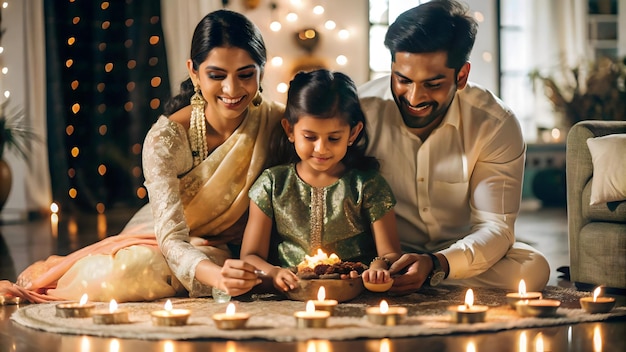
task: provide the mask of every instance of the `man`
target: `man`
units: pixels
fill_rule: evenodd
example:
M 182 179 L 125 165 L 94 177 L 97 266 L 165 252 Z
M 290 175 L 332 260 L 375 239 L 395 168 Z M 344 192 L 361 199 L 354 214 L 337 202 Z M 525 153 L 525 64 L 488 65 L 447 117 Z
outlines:
M 519 282 L 523 278 L 529 290 L 542 290 L 548 282 L 550 268 L 544 256 L 530 246 L 515 241 L 514 224 L 519 210 L 525 157 L 525 146 L 518 121 L 511 110 L 489 91 L 467 81 L 470 70 L 469 56 L 477 33 L 477 24 L 459 2 L 434 0 L 411 9 L 400 15 L 387 31 L 385 43 L 392 55 L 391 75 L 366 83 L 359 90 L 362 106 L 366 114 L 370 139 L 369 152 L 381 161 L 381 171 L 390 184 L 397 198 L 398 231 L 405 254 L 389 268 L 396 276 L 392 291 L 401 294 L 415 291 L 424 285 L 438 285 L 444 277 L 447 283 L 473 287 L 484 286 L 517 290 Z

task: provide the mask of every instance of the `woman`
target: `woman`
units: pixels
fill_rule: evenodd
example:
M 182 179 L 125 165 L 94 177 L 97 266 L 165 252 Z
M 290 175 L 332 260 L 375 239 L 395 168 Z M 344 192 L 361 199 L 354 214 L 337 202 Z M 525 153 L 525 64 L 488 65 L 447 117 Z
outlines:
M 121 233 L 64 257 L 55 256 L 31 266 L 18 278 L 17 284 L 4 288 L 5 293 L 21 296 L 32 302 L 60 299 L 78 299 L 87 292 L 91 301 L 107 301 L 114 298 L 117 302 L 151 300 L 187 292 L 191 297 L 208 296 L 213 286 L 234 295 L 243 294 L 260 282 L 252 265 L 231 258 L 231 248 L 237 248 L 241 241 L 249 203 L 247 191 L 265 166 L 270 132 L 278 125 L 285 108 L 280 104 L 263 100 L 260 85 L 266 60 L 266 49 L 259 29 L 243 15 L 227 10 L 219 10 L 209 14 L 200 21 L 193 34 L 190 59 L 186 62 L 190 77 L 181 84 L 180 94 L 172 98 L 165 107 L 165 112 L 147 133 L 143 148 L 143 169 L 150 202 L 135 215 Z

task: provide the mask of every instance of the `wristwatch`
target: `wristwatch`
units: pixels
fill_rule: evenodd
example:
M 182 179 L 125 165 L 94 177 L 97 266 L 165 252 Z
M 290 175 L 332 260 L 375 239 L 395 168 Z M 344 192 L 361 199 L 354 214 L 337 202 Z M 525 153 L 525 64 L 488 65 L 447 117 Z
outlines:
M 433 269 L 427 278 L 426 282 L 431 286 L 437 286 L 442 282 L 445 277 L 445 272 L 442 268 L 441 264 L 437 256 L 431 253 L 426 253 L 431 259 L 433 263 Z

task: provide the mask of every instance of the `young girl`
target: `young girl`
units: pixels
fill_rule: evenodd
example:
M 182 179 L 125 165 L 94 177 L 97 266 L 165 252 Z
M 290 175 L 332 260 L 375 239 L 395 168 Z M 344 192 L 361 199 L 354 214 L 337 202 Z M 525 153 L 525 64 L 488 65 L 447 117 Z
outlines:
M 390 281 L 388 266 L 400 256 L 400 246 L 396 231 L 395 214 L 393 210 L 395 199 L 388 184 L 378 172 L 379 161 L 364 154 L 368 142 L 364 117 L 353 81 L 343 73 L 318 70 L 311 72 L 297 74 L 290 84 L 285 114 L 281 122 L 288 141 L 289 163 L 266 169 L 256 181 L 249 191 L 250 198 L 249 215 L 241 250 L 241 259 L 264 271 L 272 278 L 275 287 L 283 291 L 295 288 L 299 278 L 286 267 L 294 267 L 308 255 L 313 255 L 321 248 L 326 254 L 335 253 L 344 261 L 360 261 L 369 265 L 369 269 L 362 274 L 363 280 L 377 284 Z

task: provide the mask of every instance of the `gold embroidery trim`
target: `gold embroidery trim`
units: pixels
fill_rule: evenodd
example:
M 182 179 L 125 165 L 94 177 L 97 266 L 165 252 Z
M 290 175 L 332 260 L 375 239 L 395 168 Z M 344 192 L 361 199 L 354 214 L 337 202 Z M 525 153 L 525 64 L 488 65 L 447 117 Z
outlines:
M 323 222 L 325 202 L 325 189 L 323 188 L 312 187 L 311 194 L 311 224 L 310 243 L 311 255 L 314 255 L 319 248 L 320 250 L 322 243 L 322 236 Z

